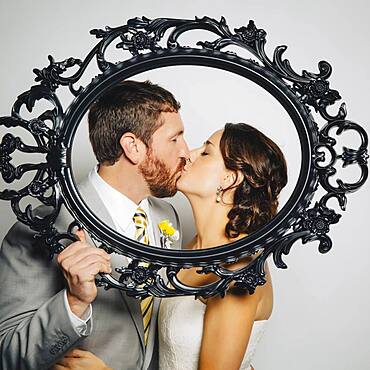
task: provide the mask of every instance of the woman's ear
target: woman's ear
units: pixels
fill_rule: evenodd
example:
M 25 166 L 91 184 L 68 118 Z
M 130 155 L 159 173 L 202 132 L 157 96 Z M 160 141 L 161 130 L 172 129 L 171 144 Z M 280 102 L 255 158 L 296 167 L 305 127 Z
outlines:
M 137 165 L 142 161 L 146 154 L 146 148 L 145 144 L 132 133 L 129 132 L 122 135 L 120 139 L 120 144 L 124 155 L 132 164 Z
M 243 175 L 241 171 L 227 171 L 227 172 L 224 177 L 223 182 L 223 186 L 221 186 L 225 189 L 231 187 L 235 188 L 236 187 L 243 181 Z

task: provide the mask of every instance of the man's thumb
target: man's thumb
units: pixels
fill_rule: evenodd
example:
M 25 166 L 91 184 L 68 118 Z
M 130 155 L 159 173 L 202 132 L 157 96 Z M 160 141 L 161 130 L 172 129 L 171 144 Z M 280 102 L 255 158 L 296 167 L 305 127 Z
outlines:
M 82 242 L 86 242 L 86 237 L 85 233 L 83 229 L 79 229 L 76 231 L 76 235 L 80 240 Z

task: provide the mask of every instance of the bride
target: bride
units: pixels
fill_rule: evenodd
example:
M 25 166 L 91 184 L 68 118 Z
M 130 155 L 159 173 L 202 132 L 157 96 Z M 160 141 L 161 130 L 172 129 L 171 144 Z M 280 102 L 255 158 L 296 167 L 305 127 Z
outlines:
M 258 130 L 244 123 L 233 124 L 227 123 L 223 129 L 217 131 L 199 148 L 191 151 L 191 158 L 177 184 L 178 189 L 188 198 L 192 208 L 197 234 L 186 248 L 191 249 L 203 249 L 229 243 L 247 236 L 260 228 L 276 215 L 278 204 L 278 195 L 287 182 L 287 170 L 284 155 L 275 143 Z M 273 293 L 270 275 L 266 261 L 266 284 L 258 287 L 252 295 L 230 288 L 224 298 L 218 296 L 202 300 L 191 297 L 162 298 L 158 319 L 159 363 L 159 370 L 232 370 L 237 369 L 254 370 L 251 363 L 256 346 L 263 333 L 264 327 L 272 312 L 273 304 Z M 204 275 L 196 273 L 197 267 L 179 272 L 178 277 L 183 283 L 196 286 L 209 284 L 217 279 L 213 274 Z M 89 369 L 102 370 L 108 369 L 102 361 L 90 353 Z M 226 266 L 231 269 L 239 268 L 249 263 L 255 256 Z
M 279 193 L 287 181 L 286 163 L 283 154 L 276 144 L 256 129 L 246 124 L 226 124 L 225 128 L 214 133 L 201 147 L 191 152 L 191 164 L 187 165 L 176 187 L 187 197 L 192 207 L 197 234 L 187 248 L 194 249 L 203 249 L 232 242 L 255 231 L 274 217 L 277 211 Z M 159 351 L 159 370 L 234 369 L 253 369 L 251 362 L 256 345 L 271 314 L 273 305 L 273 294 L 270 276 L 266 262 L 266 284 L 257 288 L 253 295 L 243 294 L 231 288 L 223 299 L 218 296 L 203 301 L 196 300 L 192 297 L 176 297 L 162 300 L 158 319 Z M 197 274 L 194 269 L 180 271 L 178 277 L 182 282 L 192 285 L 204 285 L 214 281 L 212 275 Z M 231 266 L 228 268 L 239 268 L 248 263 L 250 259 Z

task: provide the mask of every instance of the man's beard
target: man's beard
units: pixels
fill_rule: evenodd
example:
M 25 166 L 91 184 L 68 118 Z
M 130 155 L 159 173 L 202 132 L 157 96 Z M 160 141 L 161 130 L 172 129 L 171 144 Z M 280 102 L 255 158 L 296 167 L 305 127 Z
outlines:
M 177 192 L 177 188 L 176 183 L 180 176 L 178 176 L 180 172 L 185 168 L 186 161 L 183 157 L 175 171 L 172 175 L 170 170 L 165 163 L 159 159 L 154 157 L 151 148 L 148 149 L 147 157 L 143 163 L 139 165 L 139 170 L 142 174 L 148 185 L 152 195 L 159 198 L 170 197 L 174 196 Z

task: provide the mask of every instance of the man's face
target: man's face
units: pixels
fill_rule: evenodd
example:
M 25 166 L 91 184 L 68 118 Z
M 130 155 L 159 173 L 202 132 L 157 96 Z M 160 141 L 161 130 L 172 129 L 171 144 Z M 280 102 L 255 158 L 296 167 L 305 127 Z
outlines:
M 140 164 L 139 169 L 147 182 L 152 195 L 160 198 L 174 196 L 177 190 L 176 184 L 190 155 L 188 147 L 183 136 L 184 126 L 179 113 L 169 112 L 161 112 L 160 119 L 164 122 L 162 126 L 153 133 L 151 145 L 148 149 L 145 161 Z

